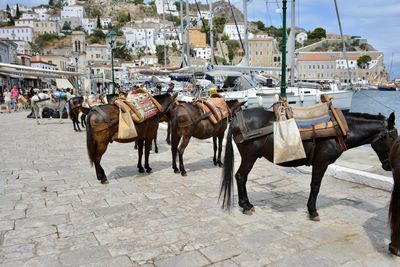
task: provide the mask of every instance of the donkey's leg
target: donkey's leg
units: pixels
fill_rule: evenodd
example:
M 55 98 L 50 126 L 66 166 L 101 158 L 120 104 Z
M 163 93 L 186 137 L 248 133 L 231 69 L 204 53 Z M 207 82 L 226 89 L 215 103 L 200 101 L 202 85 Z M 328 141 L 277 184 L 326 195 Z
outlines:
M 82 113 L 81 116 L 81 124 L 82 128 L 85 128 L 86 126 L 86 114 Z
M 177 133 L 171 133 L 172 140 L 171 144 L 172 160 L 172 167 L 175 173 L 180 173 L 179 169 L 177 167 L 176 161 L 178 148 L 179 142 L 180 144 L 181 137 L 179 137 L 178 138 Z
M 172 123 L 168 122 L 167 133 L 166 141 L 168 145 L 171 145 L 171 124 Z
M 217 148 L 218 150 L 217 143 L 217 137 L 215 136 L 213 136 L 213 163 L 216 167 L 217 163 Z
M 137 166 L 139 173 L 144 173 L 145 171 L 142 165 L 142 161 L 143 151 L 144 141 L 143 139 L 139 139 L 137 142 L 138 148 L 138 161 Z
M 316 203 L 322 179 L 327 169 L 328 165 L 324 164 L 314 164 L 312 168 L 312 178 L 310 186 L 310 193 L 307 205 L 310 219 L 314 221 L 318 221 L 320 220 L 319 215 L 316 208 Z
M 187 175 L 186 171 L 184 167 L 183 158 L 183 156 L 185 149 L 187 146 L 190 140 L 190 136 L 184 136 L 182 137 L 182 141 L 180 144 L 178 148 L 179 158 L 179 168 L 182 176 L 186 176 Z
M 147 173 L 151 173 L 152 171 L 152 170 L 149 165 L 149 158 L 151 149 L 151 145 L 153 140 L 152 138 L 149 138 L 145 140 L 145 168 Z M 153 139 L 156 140 L 156 138 Z
M 101 159 L 107 148 L 107 145 L 109 144 L 102 143 L 98 143 L 97 141 L 96 148 L 96 156 L 94 161 L 96 172 L 97 178 L 102 184 L 106 184 L 110 183 L 108 181 L 105 173 L 104 170 L 100 164 Z
M 158 134 L 156 133 L 154 140 L 154 152 L 157 153 L 158 153 L 158 151 L 157 138 Z
M 243 209 L 243 213 L 249 215 L 251 215 L 254 210 L 254 206 L 249 201 L 247 193 L 246 184 L 249 172 L 250 172 L 253 167 L 255 162 L 256 162 L 257 158 L 252 155 L 248 155 L 245 159 L 242 158 L 240 166 L 238 170 L 235 175 L 236 183 L 237 181 L 238 195 L 239 199 L 238 202 L 239 206 Z
M 389 251 L 395 255 L 400 256 L 400 168 L 400 164 L 397 164 L 398 166 L 393 166 L 393 176 L 394 182 L 389 209 L 389 216 L 391 232 L 391 242 L 389 245 Z M 395 163 L 391 165 L 396 165 L 396 163 Z
M 222 145 L 224 137 L 224 133 L 222 133 L 222 134 L 218 136 L 218 156 L 217 163 L 219 167 L 223 167 L 223 164 L 221 160 L 222 149 Z

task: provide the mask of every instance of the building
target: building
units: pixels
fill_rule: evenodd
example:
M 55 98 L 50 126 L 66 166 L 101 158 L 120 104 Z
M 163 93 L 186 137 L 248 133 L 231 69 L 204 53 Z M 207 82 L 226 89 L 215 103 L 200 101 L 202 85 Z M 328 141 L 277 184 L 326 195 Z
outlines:
M 61 11 L 61 18 L 76 18 L 74 17 L 81 18 L 81 20 L 84 16 L 84 8 L 83 6 L 75 5 L 67 5 L 69 6 L 64 6 L 62 10 Z
M 77 52 L 82 53 L 86 51 L 86 43 L 85 34 L 81 31 L 73 31 L 71 35 L 71 40 L 74 53 L 75 52 Z
M 38 20 L 35 18 L 20 18 L 22 19 L 15 20 L 15 26 L 19 26 L 32 27 L 33 29 L 34 25 L 34 22 Z
M 130 26 L 128 27 L 124 27 L 122 30 L 125 36 L 127 45 L 130 48 L 132 48 L 133 54 L 137 55 L 140 52 L 155 54 L 156 50 L 156 33 L 159 29 L 157 24 L 151 23 L 142 23 L 144 24 Z
M 17 56 L 20 64 L 24 66 L 31 66 L 31 57 L 30 55 L 22 54 L 18 54 Z
M 82 26 L 85 32 L 89 35 L 93 33 L 93 32 L 97 27 L 97 18 L 89 19 L 91 18 L 84 18 L 80 21 L 82 21 Z M 100 18 L 100 21 L 102 29 L 107 29 L 112 25 L 112 21 L 111 18 Z
M 6 10 L 0 10 L 0 22 L 4 22 L 8 21 L 8 14 Z
M 0 39 L 0 62 L 3 63 L 16 64 L 18 60 L 17 59 L 17 44 L 11 41 L 3 39 Z
M 23 13 L 20 18 L 21 19 L 28 19 L 35 20 L 39 18 L 39 14 L 38 14 L 34 12 L 25 12 L 27 13 Z
M 41 55 L 41 59 L 44 61 L 55 65 L 57 70 L 66 71 L 68 71 L 69 63 L 70 63 L 70 59 L 64 56 L 54 55 Z
M 37 13 L 38 14 L 47 14 L 49 12 L 49 8 L 42 5 L 40 6 L 34 7 L 32 8 L 33 12 Z
M 31 67 L 35 68 L 51 70 L 56 70 L 56 65 L 42 60 L 41 56 L 37 55 L 39 56 L 32 56 L 31 63 Z
M 60 30 L 63 31 L 64 25 L 69 24 L 69 25 L 72 31 L 73 30 L 78 27 L 82 26 L 82 19 L 77 17 L 73 17 L 69 18 L 61 18 L 58 22 Z
M 249 50 L 249 65 L 252 66 L 275 66 L 274 61 L 274 56 L 277 52 L 276 43 L 275 45 L 275 40 L 272 36 L 267 38 L 256 38 L 250 39 L 248 40 Z
M 156 7 L 157 11 L 157 14 L 162 14 L 165 12 L 166 14 L 170 14 L 170 12 L 175 16 L 179 15 L 178 14 L 176 7 L 173 0 L 155 0 Z M 164 7 L 163 5 L 164 2 Z
M 297 42 L 301 44 L 302 45 L 304 44 L 304 40 L 305 42 L 308 38 L 308 36 L 306 32 L 301 32 L 297 34 L 295 38 Z
M 300 80 L 337 80 L 345 83 L 349 82 L 347 64 L 342 52 L 298 52 L 296 68 L 296 78 Z M 356 83 L 363 80 L 368 82 L 373 83 L 379 80 L 381 75 L 384 75 L 383 53 L 378 51 L 357 51 L 355 52 L 347 52 L 347 56 L 352 83 Z M 364 55 L 368 55 L 371 57 L 371 61 L 361 68 L 357 64 L 357 59 Z
M 60 31 L 59 25 L 57 22 L 44 20 L 39 20 L 34 22 L 34 36 L 36 37 L 40 35 L 47 34 L 58 34 Z
M 196 28 L 190 28 L 188 29 L 189 33 L 189 38 L 191 47 L 205 47 L 206 45 L 206 35 L 205 33 L 200 31 L 200 29 Z
M 154 66 L 158 64 L 158 57 L 155 55 L 147 55 L 143 56 L 140 60 L 142 65 L 147 65 Z
M 243 23 L 237 23 L 237 27 L 236 27 L 235 23 L 226 23 L 224 27 L 224 33 L 227 34 L 230 40 L 239 40 L 239 36 L 237 28 L 238 28 L 239 30 L 240 36 L 243 40 L 245 37 L 245 28 Z M 254 35 L 252 33 L 248 32 L 248 37 L 249 39 L 254 37 Z
M 86 48 L 86 57 L 87 61 L 94 62 L 106 62 L 111 60 L 111 52 L 110 48 L 106 45 L 97 44 L 93 44 L 91 45 L 87 45 Z
M 32 42 L 33 38 L 33 28 L 28 26 L 7 26 L 5 27 L 0 27 L 0 38 L 2 38 L 10 40 L 20 40 L 30 42 Z
M 196 57 L 197 58 L 201 58 L 206 60 L 210 60 L 211 58 L 211 48 L 208 46 L 204 46 L 206 47 L 194 47 L 193 50 L 195 51 Z

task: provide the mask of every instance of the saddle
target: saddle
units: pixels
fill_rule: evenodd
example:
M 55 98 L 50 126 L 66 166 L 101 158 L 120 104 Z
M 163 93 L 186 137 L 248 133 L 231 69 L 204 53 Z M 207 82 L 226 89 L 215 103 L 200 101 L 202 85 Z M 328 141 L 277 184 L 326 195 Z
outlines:
M 62 92 L 55 92 L 51 94 L 50 97 L 51 101 L 54 102 L 58 102 L 63 99 L 64 100 L 66 100 L 67 96 L 66 98 L 66 93 Z
M 89 109 L 103 104 L 99 98 L 93 98 L 85 96 L 83 96 L 84 100 L 82 104 L 82 107 L 87 108 Z
M 208 117 L 213 124 L 216 124 L 222 120 L 226 118 L 230 117 L 230 110 L 224 99 L 220 94 L 217 93 L 213 94 L 206 100 L 200 99 L 195 102 L 198 107 L 206 113 L 210 113 L 210 116 Z
M 162 109 L 161 105 L 145 90 L 140 88 L 131 93 L 126 97 L 120 97 L 116 98 L 112 103 L 116 105 L 124 112 L 130 111 L 131 116 L 134 122 L 140 123 L 158 114 Z

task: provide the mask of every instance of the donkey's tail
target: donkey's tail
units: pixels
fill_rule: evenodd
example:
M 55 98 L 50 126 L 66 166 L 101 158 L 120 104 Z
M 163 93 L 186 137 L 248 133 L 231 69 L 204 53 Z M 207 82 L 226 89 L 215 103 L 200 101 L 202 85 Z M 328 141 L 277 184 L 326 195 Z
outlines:
M 393 245 L 399 246 L 400 244 L 400 170 L 394 170 L 393 173 L 394 182 L 389 209 L 389 218 L 391 230 L 391 238 Z M 396 248 L 399 249 L 399 247 Z
M 87 150 L 91 166 L 93 166 L 94 161 L 96 156 L 96 143 L 94 140 L 93 136 L 93 132 L 92 127 L 90 123 L 90 119 L 94 113 L 92 112 L 91 112 L 87 115 L 86 122 L 87 144 Z
M 223 174 L 220 191 L 219 200 L 223 195 L 222 209 L 230 209 L 232 205 L 233 199 L 233 177 L 234 161 L 234 157 L 232 141 L 232 128 L 233 120 L 230 125 L 226 139 L 226 145 L 224 161 Z

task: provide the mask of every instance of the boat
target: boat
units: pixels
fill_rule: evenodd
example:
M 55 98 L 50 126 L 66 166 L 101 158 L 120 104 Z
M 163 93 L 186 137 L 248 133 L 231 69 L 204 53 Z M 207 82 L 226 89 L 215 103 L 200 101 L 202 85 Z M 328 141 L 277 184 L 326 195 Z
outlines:
M 378 85 L 378 90 L 383 91 L 400 91 L 400 84 L 394 83 L 385 83 L 387 84 L 382 84 Z

